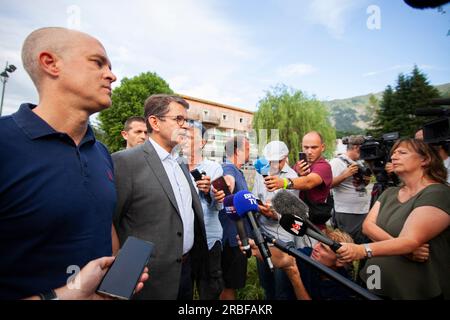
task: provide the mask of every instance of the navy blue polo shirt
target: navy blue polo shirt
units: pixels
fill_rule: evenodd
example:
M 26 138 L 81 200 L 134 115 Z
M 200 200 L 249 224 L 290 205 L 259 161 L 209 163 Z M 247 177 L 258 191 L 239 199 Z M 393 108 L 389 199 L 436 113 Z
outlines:
M 224 210 L 221 210 L 219 216 L 220 221 L 222 225 L 223 233 L 222 244 L 228 243 L 232 247 L 239 246 L 236 238 L 237 232 L 236 225 L 235 221 L 232 220 L 226 216 Z M 234 194 L 242 190 L 248 190 L 247 181 L 246 183 L 245 177 L 242 171 L 237 168 L 233 163 L 227 161 L 222 164 L 223 171 L 223 175 L 229 175 L 234 177 L 235 181 L 235 187 L 233 193 Z M 244 225 L 247 231 L 247 234 L 250 235 L 250 231 L 251 229 L 247 219 L 244 219 Z
M 92 129 L 90 127 L 78 147 L 68 135 L 56 131 L 30 110 L 36 106 L 24 103 L 16 114 L 0 118 L 0 299 L 18 299 L 63 286 L 77 267 L 81 268 L 89 261 L 99 257 L 111 255 L 111 233 L 112 219 L 116 203 L 116 195 L 113 177 L 113 164 L 107 149 L 95 139 Z

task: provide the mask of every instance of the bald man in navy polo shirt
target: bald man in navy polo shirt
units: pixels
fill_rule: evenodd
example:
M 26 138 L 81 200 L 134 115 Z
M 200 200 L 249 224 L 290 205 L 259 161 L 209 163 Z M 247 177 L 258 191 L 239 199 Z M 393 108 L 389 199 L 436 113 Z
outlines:
M 86 34 L 62 28 L 43 28 L 32 32 L 24 42 L 22 53 L 23 64 L 39 92 L 39 105 L 22 104 L 16 113 L 0 118 L 0 221 L 0 299 L 44 298 L 75 299 L 86 299 L 101 298 L 94 293 L 97 285 L 113 261 L 112 255 L 112 218 L 116 202 L 112 161 L 106 147 L 96 140 L 88 121 L 91 114 L 111 106 L 111 85 L 116 79 L 104 48 L 98 40 Z M 65 285 L 76 269 L 85 267 L 78 290 Z

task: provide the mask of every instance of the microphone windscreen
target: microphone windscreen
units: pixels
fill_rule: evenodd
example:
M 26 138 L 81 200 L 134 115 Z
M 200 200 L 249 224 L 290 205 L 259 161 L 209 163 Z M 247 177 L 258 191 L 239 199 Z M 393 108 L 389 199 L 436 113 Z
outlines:
M 234 206 L 234 195 L 229 195 L 224 198 L 224 202 L 223 202 L 225 213 L 229 218 L 233 220 L 237 220 L 240 219 L 240 216 L 238 215 L 236 210 Z
M 276 212 L 277 212 L 281 215 L 289 214 L 290 215 L 297 215 L 303 218 L 307 218 L 307 213 L 308 215 L 309 210 L 308 206 L 297 196 L 290 192 L 285 190 L 279 190 L 275 195 L 272 200 L 272 205 Z
M 250 192 L 246 190 L 241 190 L 234 195 L 234 199 L 233 203 L 238 215 L 242 217 L 246 215 L 246 213 L 250 211 L 255 212 L 259 211 L 258 210 L 258 206 L 256 197 Z
M 286 214 L 281 216 L 279 223 L 284 230 L 285 230 L 292 235 L 301 237 L 302 236 L 306 233 L 307 227 L 304 223 L 303 219 L 300 217 L 294 215 L 288 214 Z
M 254 161 L 254 167 L 257 172 L 262 175 L 268 175 L 269 173 L 270 167 L 270 163 L 264 158 L 259 158 Z

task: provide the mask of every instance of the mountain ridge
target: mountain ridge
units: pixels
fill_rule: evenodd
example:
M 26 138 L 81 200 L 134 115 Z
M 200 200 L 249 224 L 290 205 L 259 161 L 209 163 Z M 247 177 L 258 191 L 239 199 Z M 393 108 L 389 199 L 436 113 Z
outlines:
M 331 120 L 337 131 L 344 132 L 350 132 L 359 133 L 365 130 L 373 119 L 375 108 L 370 104 L 369 100 L 372 95 L 380 102 L 382 100 L 383 92 L 379 92 L 342 99 L 335 99 L 327 101 L 322 101 L 331 113 Z M 434 86 L 439 90 L 442 98 L 450 98 L 450 83 L 439 84 Z

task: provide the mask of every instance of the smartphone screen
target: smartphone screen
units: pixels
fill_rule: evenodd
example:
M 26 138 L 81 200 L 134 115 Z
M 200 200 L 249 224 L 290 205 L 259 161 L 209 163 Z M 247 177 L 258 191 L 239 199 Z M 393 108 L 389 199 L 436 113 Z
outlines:
M 216 190 L 222 190 L 224 191 L 226 196 L 231 194 L 230 190 L 229 189 L 223 176 L 220 177 L 215 180 L 211 182 L 213 183 L 212 184 Z
M 197 169 L 193 169 L 195 170 L 190 171 L 191 175 L 193 176 L 195 181 L 198 181 L 202 179 L 202 173 Z
M 154 244 L 150 242 L 146 241 L 131 236 L 128 237 L 112 265 L 103 278 L 97 290 L 98 293 L 119 299 L 128 300 L 132 297 L 134 290 L 149 259 L 154 249 Z
M 299 152 L 299 161 L 304 160 L 306 163 L 307 161 L 307 157 L 306 153 L 302 152 Z

